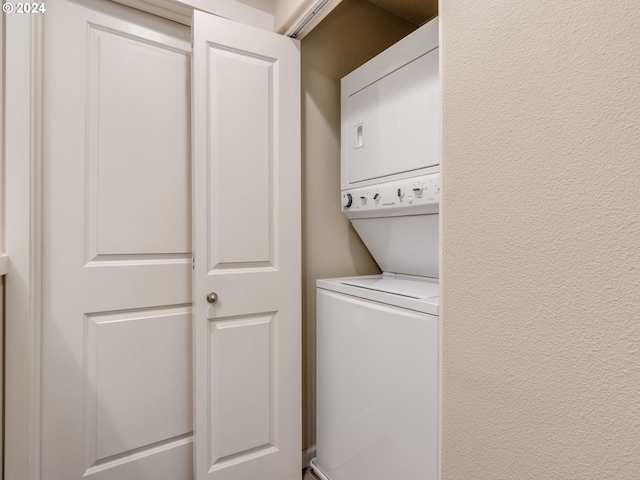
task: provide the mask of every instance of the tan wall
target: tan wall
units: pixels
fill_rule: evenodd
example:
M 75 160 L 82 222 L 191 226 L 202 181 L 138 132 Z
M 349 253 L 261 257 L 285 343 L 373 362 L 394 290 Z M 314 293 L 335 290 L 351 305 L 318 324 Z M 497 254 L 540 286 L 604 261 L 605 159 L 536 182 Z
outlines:
M 303 151 L 303 389 L 303 449 L 315 445 L 315 280 L 321 278 L 379 273 L 377 266 L 340 209 L 340 79 L 417 27 L 363 0 L 343 0 L 301 43 Z
M 540 0 L 535 2 L 454 0 L 441 3 L 444 102 L 443 153 L 443 232 L 442 299 L 444 330 L 443 480 L 638 479 L 640 474 L 640 115 L 640 4 L 637 0 L 577 1 Z

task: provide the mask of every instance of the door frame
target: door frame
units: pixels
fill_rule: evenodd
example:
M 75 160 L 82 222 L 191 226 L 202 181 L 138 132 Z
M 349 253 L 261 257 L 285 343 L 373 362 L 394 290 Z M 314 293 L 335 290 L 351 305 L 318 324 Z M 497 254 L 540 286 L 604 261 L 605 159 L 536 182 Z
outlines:
M 41 294 L 42 206 L 41 200 L 42 142 L 42 91 L 43 69 L 42 45 L 43 19 L 38 15 L 6 15 L 5 45 L 12 45 L 5 52 L 5 91 L 12 95 L 5 95 L 4 128 L 5 152 L 5 248 L 10 255 L 8 272 L 6 277 L 5 320 L 6 335 L 5 372 L 5 479 L 21 478 L 36 479 L 39 472 L 39 439 L 40 432 Z
M 43 30 L 45 14 L 5 15 L 5 36 L 5 61 L 4 149 L 5 173 L 5 248 L 10 258 L 5 284 L 5 376 L 4 479 L 9 480 L 39 480 L 40 468 L 41 403 L 42 261 L 42 178 Z M 196 9 L 268 30 L 272 29 L 273 16 L 230 0 L 219 0 L 214 7 L 200 0 L 180 0 L 181 18 L 185 19 Z M 111 0 L 175 21 L 185 23 L 177 18 L 173 2 L 166 0 Z

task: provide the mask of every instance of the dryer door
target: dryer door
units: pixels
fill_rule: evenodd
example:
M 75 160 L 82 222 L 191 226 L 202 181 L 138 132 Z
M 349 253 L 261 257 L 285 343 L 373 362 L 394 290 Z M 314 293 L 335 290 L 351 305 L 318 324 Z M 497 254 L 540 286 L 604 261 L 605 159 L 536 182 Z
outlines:
M 417 171 L 440 163 L 440 96 L 438 62 L 438 47 L 345 98 L 344 125 L 343 142 L 347 141 L 346 150 L 346 164 L 347 185 L 352 186 L 367 180 L 378 179 L 400 173 Z

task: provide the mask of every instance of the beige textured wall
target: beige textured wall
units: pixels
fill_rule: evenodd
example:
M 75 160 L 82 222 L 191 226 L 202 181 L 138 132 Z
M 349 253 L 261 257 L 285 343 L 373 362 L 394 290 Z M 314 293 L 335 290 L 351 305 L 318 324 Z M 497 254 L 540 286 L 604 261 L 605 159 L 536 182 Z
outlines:
M 636 0 L 511 1 L 446 0 L 441 3 L 443 34 L 443 231 L 442 300 L 444 329 L 443 370 L 443 480 L 640 479 L 640 3 Z
M 378 273 L 379 269 L 340 209 L 340 79 L 359 66 L 415 29 L 413 25 L 364 0 L 345 0 L 301 41 L 303 152 L 303 381 L 303 449 L 315 445 L 315 280 L 322 278 Z

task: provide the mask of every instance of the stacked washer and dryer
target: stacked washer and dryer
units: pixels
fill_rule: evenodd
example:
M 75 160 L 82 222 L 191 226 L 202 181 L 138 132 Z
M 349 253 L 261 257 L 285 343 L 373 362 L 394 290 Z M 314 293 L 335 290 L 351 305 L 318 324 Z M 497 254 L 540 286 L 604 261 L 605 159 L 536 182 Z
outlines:
M 342 79 L 342 168 L 341 172 L 342 208 L 383 272 L 377 275 L 317 280 L 317 457 L 310 463 L 313 470 L 322 480 L 434 480 L 438 478 L 439 446 L 439 233 L 440 93 L 438 40 L 438 22 L 436 18 Z

